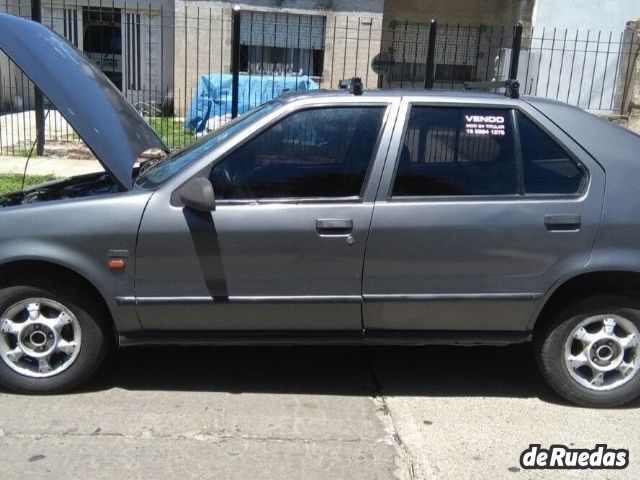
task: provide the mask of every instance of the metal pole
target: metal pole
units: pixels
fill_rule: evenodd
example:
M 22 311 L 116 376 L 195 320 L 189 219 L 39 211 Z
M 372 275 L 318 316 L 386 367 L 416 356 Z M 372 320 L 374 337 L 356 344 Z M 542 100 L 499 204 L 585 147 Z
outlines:
M 425 89 L 432 89 L 434 84 L 435 62 L 435 45 L 437 33 L 437 23 L 436 19 L 432 19 L 430 23 L 426 63 L 425 74 L 425 78 L 424 85 Z
M 512 43 L 511 57 L 509 75 L 509 79 L 517 80 L 518 69 L 521 50 L 521 46 L 523 30 L 523 27 L 522 23 L 518 23 L 515 27 L 514 31 L 514 35 Z
M 239 92 L 239 74 L 240 36 L 241 14 L 239 5 L 234 5 L 232 13 L 232 22 L 233 26 L 232 35 L 231 61 L 232 79 L 232 97 L 231 114 L 232 118 L 236 118 L 238 114 Z
M 34 85 L 34 100 L 36 129 L 36 136 L 37 140 L 36 151 L 37 156 L 44 156 L 45 130 L 45 124 L 43 96 L 39 88 Z M 33 21 L 40 23 L 42 22 L 41 8 L 41 0 L 31 0 L 31 17 Z

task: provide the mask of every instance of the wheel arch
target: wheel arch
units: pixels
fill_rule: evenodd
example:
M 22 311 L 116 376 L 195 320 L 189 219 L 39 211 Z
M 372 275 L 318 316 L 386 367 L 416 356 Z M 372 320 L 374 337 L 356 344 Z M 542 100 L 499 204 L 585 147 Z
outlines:
M 89 295 L 99 306 L 102 311 L 107 315 L 112 328 L 114 328 L 113 316 L 111 311 L 105 298 L 98 288 L 85 276 L 70 267 L 54 262 L 45 260 L 28 258 L 26 259 L 12 260 L 0 265 L 0 287 L 12 286 L 25 282 L 26 285 L 29 282 L 42 282 L 42 279 L 53 279 L 57 283 L 68 285 L 81 289 Z
M 626 296 L 633 298 L 640 299 L 640 271 L 620 269 L 605 269 L 578 273 L 557 283 L 547 294 L 539 310 L 535 316 L 530 327 L 534 332 L 551 319 L 553 314 L 573 302 L 594 295 L 609 294 Z

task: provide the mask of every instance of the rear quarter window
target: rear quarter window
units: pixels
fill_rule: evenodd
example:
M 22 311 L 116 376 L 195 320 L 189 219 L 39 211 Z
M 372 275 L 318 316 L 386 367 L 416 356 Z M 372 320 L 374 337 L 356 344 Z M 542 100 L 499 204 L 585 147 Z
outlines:
M 579 192 L 584 178 L 584 172 L 561 146 L 550 136 L 533 122 L 520 112 L 517 112 L 517 120 L 521 143 L 524 179 L 524 189 L 526 194 L 574 194 Z

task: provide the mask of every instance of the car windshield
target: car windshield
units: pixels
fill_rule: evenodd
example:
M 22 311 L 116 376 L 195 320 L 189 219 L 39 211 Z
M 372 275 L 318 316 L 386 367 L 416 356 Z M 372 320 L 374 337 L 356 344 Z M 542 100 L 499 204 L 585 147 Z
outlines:
M 280 105 L 278 101 L 272 100 L 248 112 L 225 124 L 211 133 L 205 136 L 186 148 L 167 156 L 143 171 L 137 178 L 136 183 L 140 187 L 149 189 L 154 188 L 163 183 L 178 172 L 240 130 L 263 117 Z

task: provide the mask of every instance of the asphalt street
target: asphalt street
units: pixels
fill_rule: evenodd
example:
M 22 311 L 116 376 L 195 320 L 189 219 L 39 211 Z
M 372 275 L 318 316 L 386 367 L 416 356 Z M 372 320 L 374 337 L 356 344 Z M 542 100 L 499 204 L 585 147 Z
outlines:
M 35 397 L 0 393 L 0 478 L 95 479 L 169 479 L 173 478 L 298 479 L 545 478 L 640 478 L 640 402 L 622 409 L 594 410 L 567 405 L 548 389 L 538 374 L 528 345 L 508 347 L 304 348 L 141 348 L 119 351 L 100 374 L 82 390 L 67 395 Z M 532 443 L 590 448 L 599 443 L 630 450 L 630 466 L 625 470 L 530 471 L 519 468 L 520 453 Z

